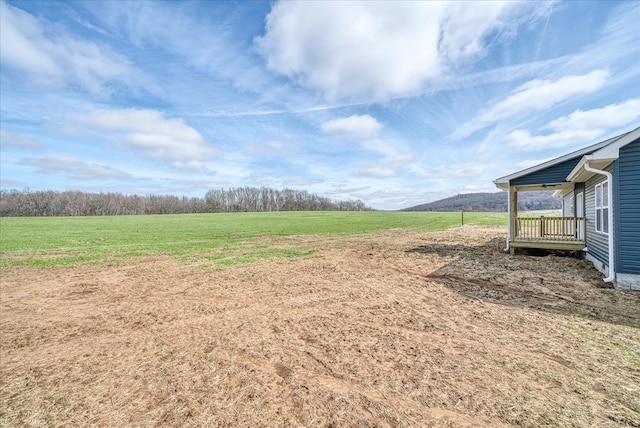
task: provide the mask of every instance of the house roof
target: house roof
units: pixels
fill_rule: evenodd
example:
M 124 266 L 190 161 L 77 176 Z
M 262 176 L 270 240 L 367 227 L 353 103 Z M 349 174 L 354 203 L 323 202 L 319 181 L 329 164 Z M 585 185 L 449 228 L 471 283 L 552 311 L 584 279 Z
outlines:
M 497 179 L 494 182 L 497 187 L 505 190 L 509 189 L 510 184 L 512 180 L 518 179 L 580 157 L 584 157 L 571 172 L 567 178 L 566 182 L 570 181 L 568 179 L 581 164 L 584 165 L 583 161 L 585 156 L 598 154 L 598 159 L 607 159 L 607 156 L 611 156 L 615 153 L 616 157 L 610 160 L 617 158 L 617 152 L 619 148 L 637 139 L 640 135 L 640 127 L 631 131 L 608 139 L 583 148 L 556 158 Z
M 612 162 L 619 157 L 619 149 L 640 138 L 640 127 L 620 136 L 614 141 L 591 154 L 585 155 L 582 158 L 567 177 L 567 181 L 574 182 L 583 182 L 587 180 L 596 173 L 584 170 L 584 165 L 589 161 L 589 165 L 597 169 L 601 169 L 605 168 Z

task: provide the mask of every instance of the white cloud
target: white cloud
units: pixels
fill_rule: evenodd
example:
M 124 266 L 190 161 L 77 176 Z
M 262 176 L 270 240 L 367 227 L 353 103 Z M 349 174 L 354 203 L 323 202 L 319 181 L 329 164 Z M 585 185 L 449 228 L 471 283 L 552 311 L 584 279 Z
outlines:
M 128 39 L 136 48 L 146 51 L 143 55 L 147 56 L 152 51 L 159 51 L 169 55 L 149 65 L 159 70 L 164 68 L 165 61 L 168 59 L 172 79 L 181 82 L 181 88 L 190 93 L 170 93 L 158 90 L 164 96 L 180 97 L 184 103 L 194 107 L 195 94 L 202 89 L 201 79 L 194 79 L 185 69 L 195 69 L 208 75 L 214 79 L 221 79 L 244 91 L 250 91 L 265 96 L 276 87 L 271 76 L 264 70 L 263 63 L 247 45 L 251 43 L 244 31 L 254 31 L 237 14 L 229 11 L 255 7 L 243 2 L 235 6 L 231 3 L 220 6 L 196 2 L 142 2 L 130 7 L 123 7 L 120 2 L 100 1 L 91 1 L 83 4 L 109 33 Z M 176 60 L 180 63 L 180 67 L 170 67 Z M 211 107 L 211 103 L 207 102 L 201 106 Z M 229 111 L 229 106 L 225 106 L 223 114 Z M 242 32 L 237 31 L 240 24 Z
M 483 162 L 470 162 L 468 163 L 458 163 L 438 166 L 432 169 L 431 172 L 438 176 L 444 177 L 445 179 L 458 178 L 463 178 L 474 179 L 488 171 L 493 169 L 496 165 Z
M 77 180 L 106 179 L 106 178 L 119 179 L 126 179 L 131 177 L 131 175 L 123 171 L 95 163 L 87 162 L 70 157 L 64 156 L 52 155 L 38 158 L 25 158 L 20 160 L 18 164 L 36 167 L 40 173 L 62 173 L 69 174 L 70 178 Z
M 405 155 L 395 155 L 387 156 L 377 161 L 369 162 L 363 164 L 356 170 L 356 175 L 361 177 L 386 178 L 396 177 L 407 171 L 412 165 L 416 158 L 413 155 L 403 154 Z
M 181 178 L 179 179 L 175 179 L 171 181 L 172 185 L 175 186 L 175 191 L 187 192 L 191 192 L 195 190 L 206 189 L 218 188 L 225 187 L 230 184 L 226 182 L 215 181 L 208 179 L 201 179 Z M 191 176 L 185 175 L 180 176 L 183 177 L 189 177 Z
M 482 128 L 504 119 L 516 116 L 523 113 L 548 109 L 559 103 L 577 96 L 597 91 L 605 85 L 610 76 L 608 70 L 595 70 L 587 74 L 565 76 L 555 81 L 535 79 L 515 89 L 512 94 L 458 129 L 453 136 L 457 138 L 465 137 Z
M 243 149 L 250 154 L 256 156 L 266 158 L 279 157 L 296 153 L 297 147 L 294 143 L 276 140 L 272 140 L 262 143 L 257 143 L 245 145 Z
M 43 147 L 42 143 L 34 139 L 18 134 L 12 133 L 0 128 L 0 143 L 2 147 L 6 147 L 11 146 L 31 150 L 37 150 Z
M 241 180 L 253 186 L 267 187 L 271 187 L 276 188 L 281 187 L 283 181 L 286 176 L 284 173 L 276 171 L 262 171 L 258 172 L 251 172 Z
M 484 39 L 493 31 L 511 29 L 525 21 L 534 19 L 550 9 L 549 2 L 481 2 L 461 4 L 457 2 L 395 2 L 391 1 L 313 2 L 282 2 L 275 3 L 266 20 L 266 34 L 254 41 L 267 60 L 269 68 L 294 80 L 307 87 L 322 91 L 328 99 L 358 98 L 377 99 L 408 95 L 421 90 L 426 82 L 439 77 L 450 67 L 460 62 L 483 54 Z
M 206 168 L 203 163 L 199 161 L 191 160 L 193 161 L 176 161 L 171 163 L 171 166 L 177 169 L 188 171 L 201 171 Z
M 525 130 L 515 130 L 505 137 L 505 141 L 508 146 L 521 150 L 528 151 L 533 151 L 551 148 L 559 148 L 580 142 L 587 144 L 597 138 L 601 134 L 600 130 L 594 129 L 595 130 L 584 129 L 582 130 L 567 130 L 551 134 L 535 136 L 531 135 L 529 131 Z
M 596 70 L 584 75 L 573 75 L 562 77 L 556 81 L 542 80 L 533 80 L 517 88 L 513 94 L 493 107 L 480 118 L 486 121 L 493 122 L 518 113 L 545 109 L 576 95 L 593 92 L 603 87 L 609 77 L 609 72 L 605 70 Z
M 535 160 L 524 160 L 517 163 L 512 166 L 514 167 L 509 169 L 511 170 L 517 170 L 515 171 L 523 170 L 549 161 L 556 158 L 553 157 L 548 158 Z
M 551 148 L 560 148 L 578 144 L 585 145 L 605 135 L 609 130 L 632 124 L 640 118 L 640 99 L 633 99 L 623 103 L 614 104 L 601 108 L 584 111 L 578 110 L 570 114 L 554 120 L 542 129 L 552 129 L 554 133 L 534 136 L 527 130 L 515 130 L 505 137 L 505 142 L 511 147 L 526 151 L 533 151 Z
M 369 115 L 353 115 L 349 117 L 333 120 L 323 123 L 320 128 L 321 128 L 322 132 L 333 135 L 345 138 L 364 139 L 375 137 L 383 126 L 373 117 Z
M 288 186 L 302 187 L 307 186 L 315 185 L 319 184 L 324 183 L 325 180 L 320 179 L 300 178 L 290 178 L 283 181 L 283 185 Z
M 623 126 L 631 123 L 640 118 L 640 98 L 636 98 L 617 104 L 612 104 L 602 108 L 584 111 L 578 110 L 566 116 L 564 116 L 552 121 L 546 128 L 556 130 L 570 130 L 593 129 L 598 129 L 603 133 L 613 127 Z
M 175 161 L 172 166 L 181 169 L 188 169 L 205 168 L 202 162 L 213 158 L 216 154 L 217 150 L 212 144 L 208 143 L 200 133 L 179 118 L 165 118 L 161 112 L 154 110 L 121 109 L 123 110 L 98 110 L 76 119 L 78 124 L 89 127 L 98 131 L 104 131 L 114 136 L 113 145 L 119 148 L 136 152 L 147 158 Z
M 510 1 L 480 2 L 476 5 L 471 5 L 467 2 L 453 1 L 447 7 L 441 23 L 441 38 L 439 42 L 439 51 L 441 56 L 449 62 L 453 63 L 473 57 L 482 56 L 486 50 L 486 36 L 492 32 L 497 32 L 501 35 L 511 36 L 520 25 L 536 21 L 541 18 L 547 16 L 555 6 L 554 1 L 542 2 L 538 4 L 529 4 Z
M 0 45 L 3 66 L 18 72 L 20 76 L 38 84 L 80 87 L 94 94 L 107 95 L 113 90 L 109 86 L 110 82 L 130 83 L 138 73 L 126 58 L 111 51 L 108 47 L 74 37 L 62 31 L 57 27 L 42 21 L 29 14 L 2 1 L 0 5 Z
M 18 180 L 10 179 L 4 177 L 0 177 L 0 188 L 10 189 L 11 188 L 17 189 L 18 188 L 27 188 L 29 187 L 27 183 Z

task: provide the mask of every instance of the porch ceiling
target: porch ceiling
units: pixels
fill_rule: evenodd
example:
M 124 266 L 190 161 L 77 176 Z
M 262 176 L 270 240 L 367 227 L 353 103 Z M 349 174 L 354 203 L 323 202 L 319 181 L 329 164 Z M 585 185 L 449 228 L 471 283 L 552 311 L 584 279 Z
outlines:
M 540 191 L 553 190 L 555 191 L 560 190 L 564 190 L 573 188 L 574 184 L 569 182 L 565 182 L 561 183 L 550 183 L 536 184 L 524 185 L 512 186 L 516 192 L 531 191 Z

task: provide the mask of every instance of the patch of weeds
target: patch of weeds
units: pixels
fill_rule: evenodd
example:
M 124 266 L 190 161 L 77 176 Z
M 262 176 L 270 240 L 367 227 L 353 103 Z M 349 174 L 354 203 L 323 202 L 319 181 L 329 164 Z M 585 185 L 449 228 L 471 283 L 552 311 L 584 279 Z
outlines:
M 596 340 L 601 339 L 595 332 L 592 328 L 585 326 L 575 322 L 570 322 L 566 324 L 569 329 L 570 330 L 591 341 L 595 341 Z M 585 315 L 579 312 L 578 316 L 583 316 Z
M 47 268 L 61 266 L 75 266 L 95 264 L 97 260 L 94 256 L 86 255 L 81 255 L 79 256 L 58 257 L 52 258 L 39 258 L 12 260 L 6 265 L 19 265 L 40 268 Z
M 205 263 L 201 263 L 192 267 L 195 269 L 202 269 L 200 270 L 210 269 L 215 266 L 212 264 Z
M 239 254 L 217 254 L 205 257 L 217 266 L 230 266 L 247 263 L 253 263 L 257 262 L 283 258 L 288 258 L 305 256 L 313 253 L 313 250 L 293 249 L 270 248 L 262 250 L 256 251 L 251 251 Z
M 609 340 L 605 344 L 612 349 L 616 351 L 616 354 L 621 356 L 633 366 L 640 367 L 640 350 L 636 347 L 629 346 L 625 344 L 617 342 L 613 342 Z

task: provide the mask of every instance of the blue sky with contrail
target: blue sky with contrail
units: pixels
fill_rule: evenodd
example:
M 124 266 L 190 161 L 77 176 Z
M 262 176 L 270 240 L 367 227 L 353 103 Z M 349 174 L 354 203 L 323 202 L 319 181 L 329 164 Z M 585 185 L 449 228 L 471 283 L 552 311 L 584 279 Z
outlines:
M 360 199 L 376 209 L 398 209 L 461 193 L 496 190 L 491 180 L 639 126 L 640 117 L 640 2 L 599 1 L 536 2 L 354 1 L 219 2 L 103 1 L 72 2 L 4 1 L 0 3 L 1 84 L 0 88 L 1 188 L 203 196 L 209 188 L 249 186 L 303 189 L 335 199 Z

